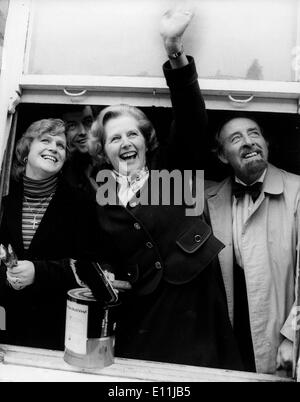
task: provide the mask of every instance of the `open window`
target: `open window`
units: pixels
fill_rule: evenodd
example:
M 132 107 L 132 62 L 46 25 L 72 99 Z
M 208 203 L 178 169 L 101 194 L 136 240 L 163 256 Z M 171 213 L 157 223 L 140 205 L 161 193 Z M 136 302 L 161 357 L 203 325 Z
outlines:
M 32 121 L 45 117 L 56 117 L 62 104 L 95 105 L 101 107 L 115 103 L 130 103 L 142 108 L 153 122 L 159 134 L 169 126 L 172 117 L 168 92 L 161 67 L 165 57 L 160 41 L 158 22 L 163 12 L 173 4 L 173 0 L 87 0 L 83 3 L 79 0 L 10 0 L 6 26 L 1 77 L 0 106 L 0 164 L 1 168 L 0 197 L 8 193 L 8 184 L 15 141 Z M 258 116 L 269 136 L 271 145 L 271 159 L 276 165 L 294 173 L 300 174 L 300 129 L 299 110 L 300 88 L 300 0 L 202 0 L 195 2 L 196 17 L 189 28 L 185 40 L 185 51 L 194 56 L 199 74 L 199 80 L 208 110 L 211 132 L 227 112 L 237 111 L 253 112 Z M 211 155 L 204 175 L 210 180 L 221 180 L 226 172 Z

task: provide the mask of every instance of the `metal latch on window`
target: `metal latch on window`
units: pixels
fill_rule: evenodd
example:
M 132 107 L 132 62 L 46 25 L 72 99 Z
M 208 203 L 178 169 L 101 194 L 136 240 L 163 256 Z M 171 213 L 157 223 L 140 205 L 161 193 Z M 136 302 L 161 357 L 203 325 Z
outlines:
M 86 89 L 76 92 L 68 90 L 65 87 L 63 90 L 65 94 L 66 95 L 72 97 L 79 97 L 85 95 L 87 91 Z
M 254 99 L 254 95 L 251 95 L 245 98 L 246 97 L 237 98 L 229 94 L 228 97 L 230 101 L 235 103 L 239 105 L 239 106 L 243 106 L 249 103 Z

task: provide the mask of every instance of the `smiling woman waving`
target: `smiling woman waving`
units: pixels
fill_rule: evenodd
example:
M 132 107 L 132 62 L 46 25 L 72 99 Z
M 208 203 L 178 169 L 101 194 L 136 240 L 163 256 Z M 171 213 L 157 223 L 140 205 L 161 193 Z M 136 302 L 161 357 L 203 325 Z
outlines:
M 107 198 L 113 202 L 102 203 L 101 194 L 105 195 L 107 181 L 103 180 L 97 192 L 97 211 L 99 224 L 102 234 L 98 249 L 101 256 L 113 266 L 116 279 L 130 281 L 131 289 L 121 294 L 121 311 L 116 331 L 116 355 L 129 358 L 225 368 L 240 369 L 240 362 L 227 310 L 226 300 L 220 268 L 212 263 L 224 245 L 213 236 L 211 229 L 204 221 L 201 215 L 187 216 L 185 202 L 178 203 L 175 196 L 182 191 L 177 188 L 174 192 L 164 186 L 154 185 L 155 175 L 162 171 L 172 174 L 184 173 L 189 169 L 203 169 L 203 156 L 206 151 L 206 112 L 198 84 L 194 59 L 185 55 L 182 44 L 182 36 L 193 15 L 190 10 L 174 9 L 164 14 L 161 25 L 161 35 L 169 60 L 163 68 L 170 91 L 174 115 L 174 123 L 170 135 L 165 135 L 164 144 L 158 144 L 153 125 L 142 111 L 131 105 L 114 105 L 103 109 L 92 126 L 91 133 L 99 141 L 97 149 L 106 164 L 107 170 L 99 172 L 98 177 L 108 178 L 116 192 Z M 101 246 L 105 238 L 109 240 L 105 249 Z M 84 281 L 88 284 L 89 278 L 84 277 L 85 272 L 81 272 Z M 166 194 L 169 202 L 165 203 L 163 199 Z

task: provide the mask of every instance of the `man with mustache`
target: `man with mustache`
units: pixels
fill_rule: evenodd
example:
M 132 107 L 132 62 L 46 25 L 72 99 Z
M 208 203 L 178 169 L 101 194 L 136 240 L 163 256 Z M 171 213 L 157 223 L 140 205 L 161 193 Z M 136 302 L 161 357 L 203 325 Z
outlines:
M 264 373 L 275 373 L 277 368 L 290 369 L 292 360 L 293 347 L 292 310 L 294 299 L 294 276 L 296 264 L 296 255 L 300 190 L 300 177 L 277 168 L 268 162 L 268 144 L 259 125 L 253 118 L 240 117 L 227 120 L 216 134 L 217 154 L 222 162 L 231 166 L 234 172 L 232 176 L 206 190 L 206 212 L 216 237 L 220 239 L 226 246 L 218 255 L 222 271 L 227 297 L 229 313 L 243 358 L 246 370 Z

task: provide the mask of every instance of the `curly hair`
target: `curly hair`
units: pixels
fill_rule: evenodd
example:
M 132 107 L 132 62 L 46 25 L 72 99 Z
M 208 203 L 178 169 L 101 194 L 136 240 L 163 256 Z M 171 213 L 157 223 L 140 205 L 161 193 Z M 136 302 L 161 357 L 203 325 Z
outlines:
M 16 157 L 13 164 L 12 172 L 12 176 L 17 180 L 24 174 L 26 167 L 27 159 L 32 143 L 34 139 L 39 138 L 44 134 L 49 134 L 52 136 L 61 135 L 59 136 L 65 135 L 65 123 L 60 119 L 50 118 L 36 121 L 29 126 L 26 131 L 18 141 L 16 145 L 15 155 Z M 66 151 L 68 152 L 68 148 Z
M 147 157 L 159 146 L 158 141 L 156 136 L 156 132 L 152 124 L 145 114 L 145 113 L 136 107 L 126 104 L 120 104 L 107 107 L 102 110 L 97 117 L 91 128 L 90 135 L 98 140 L 98 146 L 97 150 L 98 158 L 105 162 L 105 154 L 104 147 L 106 138 L 105 135 L 105 126 L 108 121 L 112 119 L 124 116 L 132 117 L 136 120 L 138 128 L 143 136 L 144 137 L 147 150 Z

